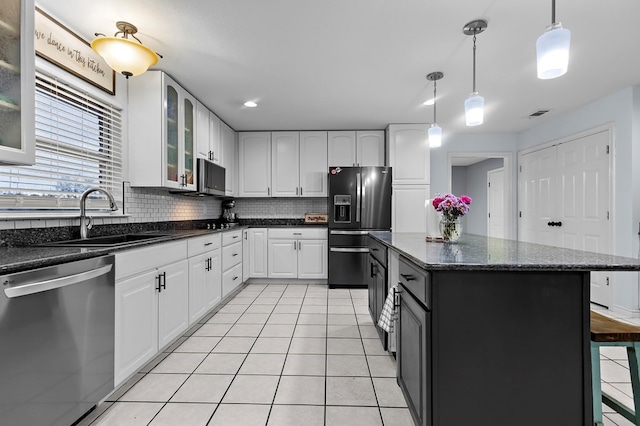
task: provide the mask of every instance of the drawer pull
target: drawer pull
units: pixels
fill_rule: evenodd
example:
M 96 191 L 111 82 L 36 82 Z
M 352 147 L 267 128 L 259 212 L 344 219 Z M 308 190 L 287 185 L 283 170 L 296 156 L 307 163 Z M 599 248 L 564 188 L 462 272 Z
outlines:
M 234 281 L 238 279 L 239 277 L 238 276 L 234 276 L 233 279 Z
M 411 275 L 401 274 L 399 275 L 407 281 L 413 281 L 416 279 Z
M 239 237 L 238 235 L 235 235 L 231 238 L 235 239 Z
M 232 256 L 234 256 L 234 257 L 239 255 L 237 254 L 239 253 L 233 253 Z
M 302 235 L 302 233 L 300 232 L 294 232 L 293 235 Z
M 204 244 L 205 247 L 208 246 L 212 245 L 213 243 L 214 242 L 209 242 Z

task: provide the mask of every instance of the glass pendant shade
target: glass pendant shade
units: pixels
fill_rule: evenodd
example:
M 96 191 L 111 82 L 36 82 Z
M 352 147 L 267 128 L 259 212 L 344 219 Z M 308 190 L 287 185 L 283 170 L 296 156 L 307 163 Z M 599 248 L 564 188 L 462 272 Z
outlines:
M 570 31 L 562 27 L 560 23 L 552 24 L 536 41 L 537 63 L 537 76 L 541 79 L 552 79 L 563 75 L 567 72 L 569 59 L 570 41 L 571 36 Z
M 442 142 L 442 128 L 434 122 L 428 130 L 429 148 L 435 148 L 440 147 Z
M 158 58 L 157 54 L 137 41 L 134 41 L 120 37 L 97 37 L 91 43 L 91 48 L 101 56 L 113 70 L 126 76 L 126 77 L 139 75 L 145 72 L 149 67 L 154 65 L 158 62 Z
M 474 91 L 465 101 L 465 110 L 466 126 L 475 126 L 479 125 L 483 123 L 484 105 L 484 98 Z

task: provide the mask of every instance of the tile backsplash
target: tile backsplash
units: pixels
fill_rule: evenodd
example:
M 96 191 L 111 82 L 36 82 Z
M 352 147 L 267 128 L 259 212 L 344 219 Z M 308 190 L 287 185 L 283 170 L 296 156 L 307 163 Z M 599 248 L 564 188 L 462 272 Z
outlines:
M 327 198 L 237 198 L 235 206 L 231 211 L 236 213 L 239 219 L 249 219 L 262 218 L 266 219 L 277 218 L 304 218 L 304 213 L 327 213 Z

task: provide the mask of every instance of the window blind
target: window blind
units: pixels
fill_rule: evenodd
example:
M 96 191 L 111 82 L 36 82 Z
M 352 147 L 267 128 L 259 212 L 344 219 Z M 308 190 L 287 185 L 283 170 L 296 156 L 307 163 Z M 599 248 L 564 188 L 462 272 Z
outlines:
M 36 119 L 35 123 L 36 145 L 36 162 L 34 166 L 0 167 L 0 209 L 20 210 L 41 209 L 78 209 L 81 193 L 92 186 L 108 189 L 120 205 L 122 201 L 122 117 L 119 109 L 73 88 L 56 79 L 37 72 L 36 77 Z M 94 192 L 89 197 L 87 207 L 94 209 L 108 209 L 109 203 L 101 192 Z

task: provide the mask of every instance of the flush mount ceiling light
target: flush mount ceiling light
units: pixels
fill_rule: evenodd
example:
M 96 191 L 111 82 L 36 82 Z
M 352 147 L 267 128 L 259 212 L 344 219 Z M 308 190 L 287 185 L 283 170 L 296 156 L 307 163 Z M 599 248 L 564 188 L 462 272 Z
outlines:
M 537 40 L 536 44 L 537 60 L 537 75 L 539 79 L 552 79 L 563 75 L 567 72 L 568 66 L 571 34 L 569 30 L 562 27 L 560 22 L 555 23 L 555 0 L 552 0 L 552 23 L 546 30 Z
M 136 27 L 128 22 L 119 21 L 115 24 L 119 31 L 111 37 L 106 36 L 100 33 L 95 33 L 96 37 L 91 43 L 91 48 L 95 51 L 106 61 L 109 66 L 117 72 L 123 74 L 127 79 L 131 76 L 136 76 L 142 74 L 151 66 L 156 64 L 160 55 L 143 45 L 141 41 L 133 35 L 138 31 Z M 135 41 L 128 39 L 130 35 Z M 118 34 L 123 34 L 119 38 Z
M 441 146 L 442 136 L 442 128 L 437 124 L 436 119 L 436 99 L 437 81 L 443 78 L 444 74 L 438 71 L 439 72 L 433 72 L 427 75 L 427 78 L 429 81 L 433 81 L 434 86 L 433 107 L 433 122 L 428 130 L 429 148 L 436 148 Z
M 487 28 L 488 24 L 486 20 L 481 19 L 468 22 L 463 28 L 463 33 L 466 35 L 473 35 L 473 91 L 469 97 L 465 101 L 465 110 L 466 126 L 476 126 L 483 123 L 484 105 L 484 98 L 477 93 L 476 88 L 476 35 L 482 33 Z
M 245 107 L 254 108 L 258 106 L 256 102 L 252 101 L 248 101 L 243 104 Z

